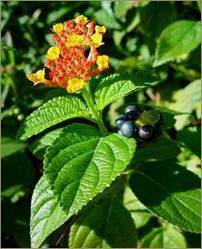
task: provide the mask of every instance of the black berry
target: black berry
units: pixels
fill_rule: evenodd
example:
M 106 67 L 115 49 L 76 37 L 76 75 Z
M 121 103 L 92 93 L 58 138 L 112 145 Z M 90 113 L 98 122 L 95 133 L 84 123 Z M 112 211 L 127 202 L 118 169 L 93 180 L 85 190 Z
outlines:
M 138 111 L 139 112 L 137 107 L 134 105 L 128 105 L 130 106 L 126 107 L 125 112 L 126 119 L 131 120 L 133 120 L 137 119 L 138 115 Z
M 140 127 L 138 131 L 138 134 L 140 138 L 146 140 L 151 138 L 153 134 L 153 127 L 148 125 L 143 125 L 145 126 Z
M 124 136 L 130 138 L 128 137 L 133 137 L 135 135 L 136 131 L 136 127 L 135 127 L 133 122 L 131 121 L 126 121 L 123 123 L 122 124 L 120 128 L 119 133 L 120 134 Z
M 115 122 L 117 127 L 118 128 L 122 127 L 121 126 L 126 120 L 124 115 L 119 115 L 121 116 L 118 116 Z

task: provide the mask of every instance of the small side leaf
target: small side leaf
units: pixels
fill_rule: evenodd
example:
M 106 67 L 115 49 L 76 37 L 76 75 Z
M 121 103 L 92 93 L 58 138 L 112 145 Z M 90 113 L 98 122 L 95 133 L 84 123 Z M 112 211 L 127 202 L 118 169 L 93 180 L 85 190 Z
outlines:
M 32 136 L 37 134 L 48 128 L 65 120 L 73 118 L 80 117 L 87 118 L 89 115 L 87 109 L 85 105 L 78 97 L 73 96 L 69 96 L 67 97 L 57 97 L 50 100 L 44 104 L 25 119 L 18 132 L 18 136 L 21 140 L 25 140 Z
M 92 207 L 88 209 L 87 213 L 80 217 L 75 224 L 71 227 L 70 234 L 69 243 L 69 247 L 74 248 L 118 248 L 122 247 L 123 248 L 127 247 L 132 248 L 136 247 L 136 233 L 135 226 L 129 212 L 127 210 L 120 202 L 115 196 L 111 196 L 102 200 L 97 203 L 95 203 Z
M 105 108 L 104 107 L 120 98 L 128 95 L 135 91 L 137 91 L 145 88 L 146 87 L 154 85 L 157 83 L 157 78 L 153 76 L 140 72 L 142 73 L 137 73 L 134 77 L 130 77 L 118 74 L 113 74 L 103 79 L 99 85 L 98 86 L 95 92 L 95 98 L 98 110 L 102 110 Z
M 201 41 L 201 23 L 199 22 L 187 20 L 180 20 L 171 24 L 164 29 L 159 38 L 158 42 L 155 56 L 154 67 L 159 66 L 169 61 L 175 60 L 175 59 L 188 53 L 195 49 L 200 43 Z
M 145 206 L 161 217 L 187 231 L 198 233 L 201 231 L 201 200 L 200 185 L 201 183 L 200 178 L 190 171 L 186 170 L 185 168 L 170 161 L 154 162 L 146 163 L 137 169 L 131 177 L 130 182 L 130 186 L 134 193 Z
M 30 224 L 31 246 L 33 248 L 38 248 L 49 235 L 63 224 L 67 219 L 67 215 L 59 205 L 57 199 L 54 195 L 46 178 L 46 176 L 42 176 L 42 177 L 37 184 L 34 190 L 32 198 L 31 207 L 31 219 Z

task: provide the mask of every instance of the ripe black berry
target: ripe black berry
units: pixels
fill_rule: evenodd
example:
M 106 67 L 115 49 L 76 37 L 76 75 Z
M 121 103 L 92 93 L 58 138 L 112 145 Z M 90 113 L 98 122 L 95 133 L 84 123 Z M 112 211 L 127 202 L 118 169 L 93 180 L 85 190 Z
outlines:
M 138 108 L 134 105 L 128 105 L 130 106 L 126 107 L 125 112 L 126 119 L 130 120 L 134 120 L 137 119 L 138 115 Z
M 133 122 L 131 121 L 126 121 L 123 123 L 122 124 L 118 133 L 124 136 L 130 138 L 128 137 L 133 137 L 135 135 L 136 131 L 136 127 L 135 127 Z
M 153 127 L 148 125 L 143 125 L 145 126 L 140 127 L 138 131 L 138 134 L 140 138 L 146 140 L 151 138 L 153 134 Z
M 121 116 L 118 116 L 115 122 L 118 129 L 119 128 L 120 128 L 124 121 L 126 121 L 125 116 L 123 115 L 119 115 Z

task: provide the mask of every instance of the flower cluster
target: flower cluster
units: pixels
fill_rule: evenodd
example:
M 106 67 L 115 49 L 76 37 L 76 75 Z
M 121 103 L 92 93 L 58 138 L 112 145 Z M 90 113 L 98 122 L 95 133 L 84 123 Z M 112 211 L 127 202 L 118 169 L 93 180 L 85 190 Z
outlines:
M 75 93 L 82 89 L 92 76 L 98 75 L 109 67 L 108 62 L 110 58 L 106 55 L 100 55 L 97 48 L 104 44 L 102 40 L 106 31 L 106 27 L 95 25 L 94 21 L 89 21 L 86 16 L 81 15 L 72 20 L 71 20 L 53 25 L 52 31 L 55 33 L 52 37 L 56 44 L 55 46 L 49 48 L 47 52 L 45 64 L 43 69 L 39 70 L 35 73 L 31 73 L 27 75 L 28 79 L 32 81 L 35 84 L 43 83 L 49 86 L 59 86 L 65 88 L 68 93 Z

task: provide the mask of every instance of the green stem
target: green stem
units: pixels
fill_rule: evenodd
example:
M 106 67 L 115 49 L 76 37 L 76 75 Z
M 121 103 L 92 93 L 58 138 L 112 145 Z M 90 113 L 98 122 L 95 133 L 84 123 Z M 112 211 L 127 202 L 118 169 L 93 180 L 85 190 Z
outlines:
M 104 136 L 105 135 L 107 134 L 107 130 L 104 124 L 102 119 L 101 114 L 96 108 L 88 85 L 87 86 L 83 88 L 82 93 L 83 96 L 90 111 L 92 115 L 96 121 L 100 129 Z

